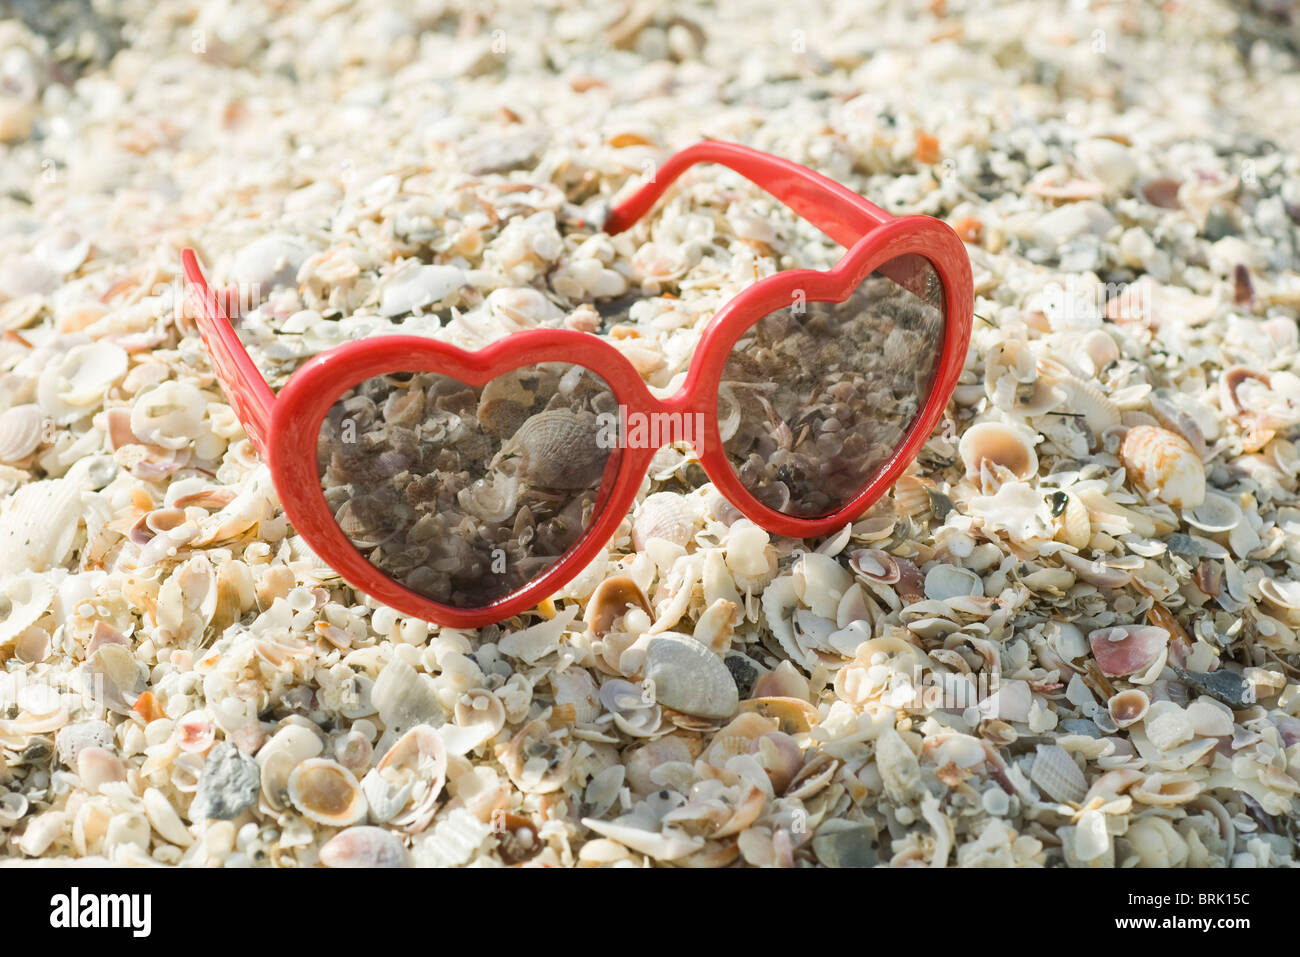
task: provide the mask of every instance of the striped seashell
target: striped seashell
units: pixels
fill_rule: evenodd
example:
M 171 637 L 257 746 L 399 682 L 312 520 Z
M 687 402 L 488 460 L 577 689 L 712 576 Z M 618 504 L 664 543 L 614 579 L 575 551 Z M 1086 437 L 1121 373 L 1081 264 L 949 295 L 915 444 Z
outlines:
M 42 443 L 46 420 L 43 410 L 37 404 L 25 404 L 12 407 L 0 415 L 0 462 L 9 463 L 17 462 L 31 455 Z
M 1205 473 L 1203 463 L 1187 440 L 1176 434 L 1160 427 L 1143 425 L 1130 429 L 1124 438 L 1120 448 L 1120 457 L 1131 482 L 1153 495 L 1158 500 L 1177 507 L 1194 508 L 1204 501 L 1206 493 Z
M 1038 747 L 1029 775 L 1031 779 L 1045 795 L 1060 803 L 1080 803 L 1086 794 L 1086 779 L 1068 752 L 1058 745 L 1043 745 Z
M 1059 511 L 1054 507 L 1057 531 L 1054 537 L 1056 541 L 1065 543 L 1077 549 L 1084 549 L 1089 543 L 1092 536 L 1092 528 L 1088 508 L 1075 496 L 1061 491 L 1064 502 Z

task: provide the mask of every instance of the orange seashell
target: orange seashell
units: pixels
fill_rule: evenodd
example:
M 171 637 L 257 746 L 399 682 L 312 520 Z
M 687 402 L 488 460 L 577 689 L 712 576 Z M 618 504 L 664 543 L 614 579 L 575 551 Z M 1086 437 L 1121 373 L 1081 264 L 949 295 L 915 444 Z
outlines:
M 155 696 L 148 690 L 139 695 L 132 706 L 132 710 L 143 718 L 146 724 L 164 717 L 165 715 Z
M 1186 439 L 1164 428 L 1143 425 L 1130 429 L 1121 444 L 1120 457 L 1131 482 L 1151 494 L 1160 501 L 1178 507 L 1186 508 L 1198 506 L 1204 501 L 1206 487 L 1203 463 Z
M 915 158 L 920 162 L 928 164 L 936 164 L 940 158 L 939 140 L 935 137 L 918 131 L 916 135 L 916 143 Z

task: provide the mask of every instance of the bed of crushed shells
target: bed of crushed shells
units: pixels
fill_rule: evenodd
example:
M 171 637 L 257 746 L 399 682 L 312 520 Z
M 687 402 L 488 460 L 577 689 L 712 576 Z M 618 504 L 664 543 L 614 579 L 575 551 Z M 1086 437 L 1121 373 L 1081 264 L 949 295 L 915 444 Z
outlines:
M 1283 5 L 1257 2 L 780 4 L 745 2 L 561 5 L 303 0 L 57 2 L 0 22 L 0 850 L 4 863 L 81 859 L 129 865 L 964 866 L 1286 866 L 1294 863 L 1300 769 L 1300 314 L 1297 30 Z M 978 313 L 957 393 L 918 460 L 867 516 L 820 542 L 771 537 L 722 501 L 684 448 L 661 451 L 633 511 L 598 561 L 534 612 L 472 632 L 407 619 L 351 590 L 303 545 L 214 377 L 178 287 L 180 247 L 195 245 L 215 282 L 250 291 L 239 332 L 274 387 L 305 359 L 347 339 L 401 330 L 474 347 L 525 327 L 562 326 L 608 336 L 660 395 L 679 386 L 703 326 L 728 296 L 783 267 L 828 267 L 842 251 L 743 180 L 714 166 L 693 170 L 641 224 L 616 238 L 598 232 L 600 206 L 702 135 L 744 142 L 820 169 L 893 211 L 941 216 L 968 241 Z

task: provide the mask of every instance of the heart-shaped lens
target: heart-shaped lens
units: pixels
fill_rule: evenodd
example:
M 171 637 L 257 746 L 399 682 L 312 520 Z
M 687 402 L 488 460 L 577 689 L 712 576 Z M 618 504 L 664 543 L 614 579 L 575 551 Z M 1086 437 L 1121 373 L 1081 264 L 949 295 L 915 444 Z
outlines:
M 745 488 L 766 506 L 791 516 L 813 518 L 832 514 L 853 500 L 895 453 L 929 396 L 941 354 L 945 327 L 945 306 L 941 279 L 927 259 L 909 254 L 891 260 L 866 277 L 843 303 L 804 301 L 796 296 L 791 306 L 770 314 L 755 323 L 734 345 L 721 374 L 718 402 L 719 432 L 728 458 Z
M 485 607 L 527 586 L 573 548 L 590 526 L 596 507 L 612 486 L 617 467 L 618 427 L 617 400 L 602 378 L 584 367 L 559 362 L 522 366 L 479 387 L 433 373 L 395 373 L 369 378 L 342 395 L 325 416 L 318 439 L 318 470 L 327 506 L 346 537 L 376 568 L 409 589 L 435 602 L 462 609 Z

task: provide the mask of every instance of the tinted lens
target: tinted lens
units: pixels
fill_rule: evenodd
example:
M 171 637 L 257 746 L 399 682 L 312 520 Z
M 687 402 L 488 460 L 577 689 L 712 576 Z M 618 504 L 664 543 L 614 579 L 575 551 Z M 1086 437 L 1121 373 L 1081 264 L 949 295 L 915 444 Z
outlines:
M 764 317 L 742 336 L 727 359 L 719 386 L 718 417 L 724 448 L 743 485 L 765 505 L 791 516 L 811 518 L 832 514 L 854 498 L 895 452 L 929 396 L 941 353 L 945 326 L 944 292 L 937 272 L 923 256 L 907 255 L 893 259 L 868 276 L 844 303 L 800 302 Z
M 518 368 L 479 388 L 436 374 L 394 374 L 370 378 L 344 394 L 325 417 L 318 439 L 318 469 L 327 505 L 347 538 L 378 569 L 411 590 L 437 602 L 459 608 L 483 608 L 532 582 L 574 546 L 590 525 L 600 496 L 612 485 L 617 460 L 617 401 L 602 379 L 585 368 L 558 362 Z

